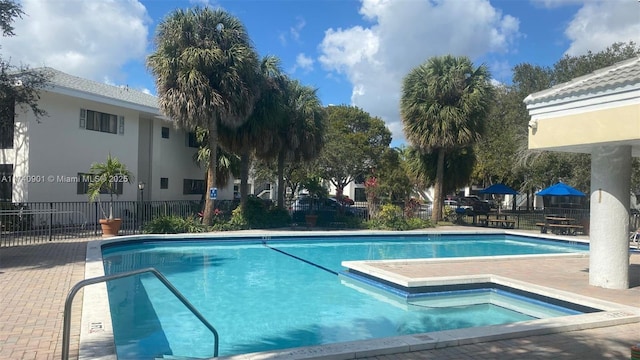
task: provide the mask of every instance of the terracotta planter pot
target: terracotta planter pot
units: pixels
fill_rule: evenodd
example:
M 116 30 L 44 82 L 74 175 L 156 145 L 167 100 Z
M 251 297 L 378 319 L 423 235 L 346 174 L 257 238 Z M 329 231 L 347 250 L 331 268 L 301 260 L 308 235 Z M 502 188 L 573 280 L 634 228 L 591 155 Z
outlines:
M 114 219 L 100 219 L 99 222 L 101 224 L 102 230 L 102 237 L 110 237 L 117 236 L 119 232 L 122 223 L 122 219 L 118 218 Z

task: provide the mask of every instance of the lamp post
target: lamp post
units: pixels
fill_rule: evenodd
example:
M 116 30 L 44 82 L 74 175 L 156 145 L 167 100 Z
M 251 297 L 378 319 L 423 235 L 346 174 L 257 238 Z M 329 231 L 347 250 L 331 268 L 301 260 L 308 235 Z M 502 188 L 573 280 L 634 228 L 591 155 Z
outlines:
M 140 228 L 142 227 L 144 219 L 144 193 L 145 183 L 141 181 L 138 184 L 138 188 L 140 191 L 141 209 L 139 213 L 140 215 Z

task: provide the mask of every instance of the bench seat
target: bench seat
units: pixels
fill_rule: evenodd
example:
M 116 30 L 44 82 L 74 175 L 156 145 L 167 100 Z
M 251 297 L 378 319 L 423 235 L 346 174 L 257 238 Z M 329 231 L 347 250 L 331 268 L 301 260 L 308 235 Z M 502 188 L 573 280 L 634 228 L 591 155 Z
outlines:
M 547 230 L 551 230 L 553 233 L 557 233 L 575 235 L 576 231 L 584 231 L 584 225 L 568 224 L 557 224 L 549 223 L 551 224 L 541 223 L 536 223 L 536 226 L 540 227 L 541 233 L 547 233 Z
M 486 220 L 488 225 L 492 225 L 501 227 L 506 228 L 514 228 L 516 220 L 506 219 L 489 219 L 487 220 Z

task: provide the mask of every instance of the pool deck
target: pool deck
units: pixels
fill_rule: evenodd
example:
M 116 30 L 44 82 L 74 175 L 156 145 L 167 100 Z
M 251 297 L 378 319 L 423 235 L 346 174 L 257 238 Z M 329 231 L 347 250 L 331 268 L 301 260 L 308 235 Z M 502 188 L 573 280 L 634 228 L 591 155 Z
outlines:
M 65 298 L 70 288 L 85 277 L 85 262 L 87 246 L 91 240 L 76 239 L 65 241 L 6 248 L 0 248 L 0 359 L 61 359 L 63 313 Z M 503 340 L 490 341 L 444 348 L 368 357 L 373 360 L 468 359 L 629 359 L 630 347 L 640 342 L 640 322 L 628 324 Z M 420 263 L 389 266 L 385 269 L 410 278 L 415 278 L 483 274 L 493 274 L 563 291 L 638 308 L 640 304 L 640 253 L 635 252 L 630 256 L 630 289 L 616 290 L 588 286 L 588 257 L 559 259 L 548 258 L 457 262 L 454 267 L 445 263 Z M 82 296 L 78 296 L 73 305 L 71 359 L 78 357 Z M 438 231 L 466 231 L 474 229 L 467 227 L 441 227 Z

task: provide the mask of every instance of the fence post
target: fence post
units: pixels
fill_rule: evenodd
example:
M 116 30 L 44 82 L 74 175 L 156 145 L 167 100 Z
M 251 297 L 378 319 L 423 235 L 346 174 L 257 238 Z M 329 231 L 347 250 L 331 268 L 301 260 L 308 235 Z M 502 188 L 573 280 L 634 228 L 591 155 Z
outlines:
M 51 202 L 49 203 L 50 207 L 49 216 L 48 236 L 49 241 L 52 241 L 52 231 L 53 213 L 53 203 Z
M 140 233 L 140 229 L 142 225 L 141 216 L 141 212 L 142 210 L 140 202 L 136 199 L 136 210 L 135 225 L 134 234 Z
M 97 236 L 98 234 L 98 203 L 96 202 L 94 202 L 94 206 L 95 210 L 94 215 L 94 236 Z

